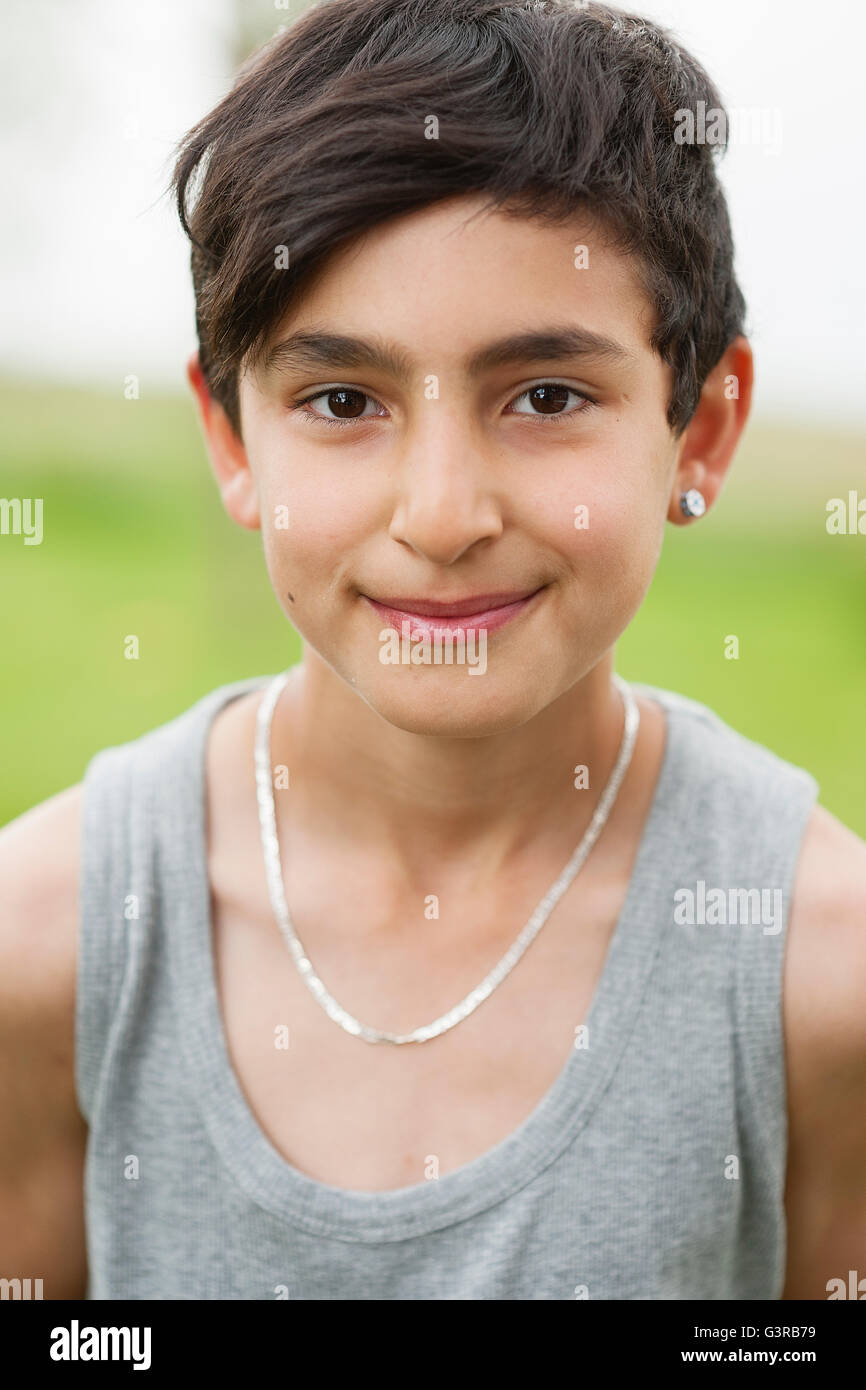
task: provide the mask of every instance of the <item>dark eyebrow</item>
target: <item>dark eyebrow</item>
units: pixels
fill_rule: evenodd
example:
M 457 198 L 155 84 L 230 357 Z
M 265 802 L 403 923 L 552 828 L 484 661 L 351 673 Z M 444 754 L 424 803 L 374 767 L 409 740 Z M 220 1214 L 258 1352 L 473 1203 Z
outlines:
M 312 330 L 292 334 L 272 346 L 265 354 L 261 370 L 264 376 L 283 371 L 325 367 L 369 367 L 378 369 L 400 380 L 407 380 L 411 373 L 411 362 L 408 356 L 393 346 L 350 336 Z
M 326 332 L 309 330 L 292 334 L 275 344 L 265 353 L 262 368 L 263 375 L 294 369 L 356 367 L 369 367 L 382 371 L 403 382 L 409 380 L 412 365 L 410 356 L 394 345 Z M 623 346 L 612 339 L 583 328 L 564 326 L 514 334 L 490 343 L 473 353 L 466 364 L 469 374 L 475 376 L 494 367 L 520 362 L 529 362 L 568 357 L 587 357 L 614 362 L 627 360 L 632 356 Z
M 628 360 L 632 355 L 622 345 L 612 339 L 583 328 L 564 326 L 520 333 L 495 341 L 474 353 L 467 364 L 470 374 L 475 375 L 490 368 L 521 361 L 529 362 L 568 357 L 588 357 L 615 362 Z

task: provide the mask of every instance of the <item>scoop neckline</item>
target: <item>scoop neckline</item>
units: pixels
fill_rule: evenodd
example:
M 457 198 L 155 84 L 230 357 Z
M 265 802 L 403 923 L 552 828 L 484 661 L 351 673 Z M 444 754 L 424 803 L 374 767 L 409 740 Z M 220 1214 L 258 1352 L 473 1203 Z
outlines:
M 213 1145 L 241 1190 L 268 1213 L 309 1233 L 358 1242 L 392 1242 L 443 1229 L 495 1205 L 530 1182 L 555 1161 L 586 1124 L 622 1058 L 661 939 L 661 915 L 647 885 L 657 864 L 665 825 L 677 824 L 684 780 L 677 775 L 681 755 L 680 726 L 675 703 L 656 687 L 630 682 L 632 690 L 655 699 L 664 713 L 666 743 L 627 890 L 585 1018 L 591 1044 L 586 1050 L 573 1048 L 555 1079 L 527 1117 L 499 1143 L 442 1177 L 386 1191 L 353 1190 L 330 1185 L 304 1174 L 279 1153 L 260 1126 L 245 1097 L 230 1058 L 217 987 L 210 885 L 207 862 L 206 757 L 209 733 L 216 714 L 235 698 L 264 687 L 276 677 L 265 675 L 218 688 L 187 712 L 193 719 L 192 736 L 184 739 L 174 794 L 185 833 L 170 835 L 164 853 L 185 851 L 183 861 L 175 863 L 169 880 L 178 888 L 165 907 L 174 977 L 178 1032 L 192 1092 Z

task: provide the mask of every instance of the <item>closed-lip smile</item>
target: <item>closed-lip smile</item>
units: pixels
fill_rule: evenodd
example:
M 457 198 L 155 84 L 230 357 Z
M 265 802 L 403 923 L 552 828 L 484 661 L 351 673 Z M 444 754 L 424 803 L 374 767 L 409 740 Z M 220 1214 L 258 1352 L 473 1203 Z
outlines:
M 376 599 L 369 595 L 362 595 L 386 621 L 399 630 L 405 621 L 413 628 L 422 631 L 446 628 L 456 631 L 480 627 L 488 631 L 502 626 L 524 610 L 544 586 L 529 590 L 501 591 L 482 593 L 460 598 L 436 600 L 419 597 L 392 597 Z

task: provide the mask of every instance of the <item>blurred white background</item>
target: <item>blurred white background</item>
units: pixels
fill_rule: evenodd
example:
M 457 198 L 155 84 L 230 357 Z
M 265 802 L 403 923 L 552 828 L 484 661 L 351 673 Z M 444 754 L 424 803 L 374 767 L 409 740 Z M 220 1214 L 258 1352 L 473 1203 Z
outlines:
M 138 374 L 143 387 L 184 389 L 183 363 L 195 340 L 187 245 L 166 192 L 176 141 L 228 89 L 240 58 L 304 7 L 256 0 L 75 0 L 6 0 L 0 66 L 0 162 L 6 184 L 0 250 L 0 291 L 3 307 L 0 373 L 118 387 L 129 372 Z M 866 275 L 864 271 L 864 185 L 860 136 L 866 10 L 855 0 L 827 8 L 796 0 L 649 0 L 628 7 L 672 28 L 709 70 L 730 109 L 764 113 L 774 138 L 759 144 L 735 139 L 722 167 L 735 227 L 739 273 L 748 301 L 758 367 L 757 416 L 842 424 L 866 424 Z

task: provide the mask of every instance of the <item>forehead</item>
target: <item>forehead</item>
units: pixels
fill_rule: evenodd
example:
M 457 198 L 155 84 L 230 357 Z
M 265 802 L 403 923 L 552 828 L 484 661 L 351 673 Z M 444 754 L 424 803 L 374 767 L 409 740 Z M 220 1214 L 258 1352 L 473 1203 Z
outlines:
M 482 197 L 466 196 L 445 201 L 378 224 L 334 251 L 305 284 L 302 294 L 267 336 L 261 361 L 267 362 L 268 348 L 306 329 L 377 338 L 398 345 L 405 368 L 436 361 L 478 367 L 483 345 L 545 324 L 569 325 L 622 346 L 630 356 L 651 352 L 650 339 L 655 316 L 635 259 L 614 246 L 597 221 L 579 216 L 554 223 L 487 207 Z

